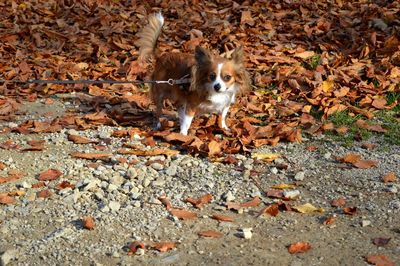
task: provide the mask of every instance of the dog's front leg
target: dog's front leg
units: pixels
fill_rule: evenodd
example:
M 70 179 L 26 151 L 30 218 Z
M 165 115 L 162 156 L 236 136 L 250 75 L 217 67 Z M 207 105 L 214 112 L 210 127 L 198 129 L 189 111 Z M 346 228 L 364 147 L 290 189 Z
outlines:
M 221 128 L 228 131 L 230 130 L 227 126 L 225 121 L 226 119 L 227 114 L 229 110 L 230 105 L 228 105 L 224 108 L 223 109 L 221 113 Z
M 184 105 L 183 110 L 179 110 L 178 115 L 179 115 L 180 125 L 180 133 L 184 135 L 187 135 L 195 113 L 194 109 L 186 106 L 185 107 Z

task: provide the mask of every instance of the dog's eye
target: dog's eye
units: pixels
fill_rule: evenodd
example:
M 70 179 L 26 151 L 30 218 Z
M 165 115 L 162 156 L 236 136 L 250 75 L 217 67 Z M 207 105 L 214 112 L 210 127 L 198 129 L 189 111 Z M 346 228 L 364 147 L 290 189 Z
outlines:
M 210 80 L 213 81 L 216 79 L 216 74 L 215 73 L 211 73 L 209 76 Z
M 232 77 L 230 75 L 226 75 L 223 77 L 224 81 L 228 81 L 231 80 Z

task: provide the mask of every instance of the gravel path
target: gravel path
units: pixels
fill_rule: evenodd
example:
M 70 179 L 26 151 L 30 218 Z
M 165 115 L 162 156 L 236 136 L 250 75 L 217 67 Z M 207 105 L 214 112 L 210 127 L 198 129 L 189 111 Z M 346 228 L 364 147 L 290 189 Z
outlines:
M 111 137 L 116 127 L 101 127 L 96 130 L 75 131 L 65 129 L 58 133 L 44 133 L 27 135 L 10 133 L 0 134 L 0 144 L 11 139 L 20 149 L 0 149 L 0 177 L 16 171 L 25 173 L 20 179 L 0 184 L 0 193 L 18 192 L 14 204 L 0 205 L 0 265 L 161 265 L 297 265 L 367 265 L 366 256 L 382 254 L 397 264 L 400 260 L 400 188 L 398 180 L 400 172 L 400 146 L 387 146 L 379 140 L 370 141 L 379 146 L 371 150 L 363 149 L 359 142 L 349 148 L 329 141 L 322 136 L 307 140 L 301 144 L 282 143 L 274 147 L 264 147 L 256 152 L 281 156 L 270 163 L 252 159 L 251 154 L 235 156 L 237 164 L 224 164 L 204 158 L 187 155 L 183 152 L 175 156 L 142 156 L 117 154 L 117 150 L 127 143 L 146 149 L 139 136 L 129 139 Z M 293 206 L 309 203 L 318 208 L 323 208 L 324 212 L 303 213 L 281 210 L 277 216 L 257 215 L 264 207 L 283 200 L 266 196 L 273 185 L 296 184 L 283 192 L 286 198 L 295 198 L 284 202 Z M 26 114 L 19 117 L 19 121 L 30 119 L 44 119 L 63 114 L 70 106 L 55 101 L 51 106 L 40 102 L 25 104 Z M 166 253 L 151 249 L 141 250 L 135 255 L 128 257 L 128 246 L 135 239 L 149 245 L 154 242 L 172 241 L 177 243 L 176 247 Z M 336 158 L 351 153 L 359 154 L 365 159 L 379 161 L 378 167 L 361 169 L 339 162 Z M 160 201 L 159 196 L 166 196 L 174 207 L 180 207 L 197 213 L 197 219 L 180 220 L 172 215 Z M 89 160 L 73 158 L 71 152 L 100 152 L 112 154 L 108 160 Z M 227 210 L 226 201 L 245 202 L 259 196 L 263 203 L 256 207 Z M 188 197 L 198 198 L 209 192 L 214 198 L 200 210 L 185 201 Z M 305 253 L 289 254 L 287 246 L 298 241 L 311 243 L 311 249 Z M 45 140 L 45 150 L 22 152 L 29 140 Z M 49 169 L 58 169 L 62 174 L 53 181 L 40 181 L 39 174 Z M 70 134 L 83 136 L 98 142 L 91 144 L 75 144 L 67 139 Z M 221 238 L 198 237 L 198 231 L 215 230 L 224 234 Z M 96 225 L 93 230 L 83 229 L 82 218 L 92 216 Z M 223 222 L 210 218 L 215 214 L 224 214 L 233 218 L 235 222 Z M 345 197 L 346 203 L 343 207 L 331 207 L 331 200 Z M 379 246 L 373 243 L 374 238 L 390 238 L 388 244 Z M 395 182 L 383 182 L 382 177 L 393 172 L 397 178 Z M 355 214 L 345 214 L 344 207 L 355 207 Z M 329 215 L 336 218 L 330 225 L 322 224 Z M 0 123 L 0 128 L 15 125 L 18 121 Z M 66 181 L 67 188 L 59 189 L 61 181 Z M 251 232 L 244 237 L 243 231 Z

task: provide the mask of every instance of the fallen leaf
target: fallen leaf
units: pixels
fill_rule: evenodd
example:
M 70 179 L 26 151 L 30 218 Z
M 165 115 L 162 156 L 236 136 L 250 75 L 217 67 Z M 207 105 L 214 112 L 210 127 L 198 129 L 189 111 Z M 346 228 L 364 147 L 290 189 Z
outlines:
M 281 155 L 277 153 L 254 153 L 250 156 L 254 159 L 260 160 L 268 162 L 271 162 L 275 160 L 276 159 L 281 157 Z
M 93 230 L 95 226 L 94 220 L 91 216 L 87 216 L 82 219 L 83 228 L 90 230 Z
M 357 212 L 357 207 L 346 207 L 344 208 L 343 209 L 343 213 L 350 215 L 355 215 Z
M 108 153 L 90 153 L 78 152 L 74 152 L 70 154 L 72 155 L 71 156 L 75 158 L 78 158 L 91 160 L 96 159 L 94 160 L 101 159 L 106 159 L 112 156 L 114 154 Z
M 377 147 L 377 144 L 369 143 L 364 143 L 360 146 L 365 149 L 371 150 Z
M 345 163 L 354 163 L 360 160 L 361 160 L 361 156 L 360 155 L 351 153 L 352 154 L 348 154 L 343 157 L 337 157 L 337 160 Z
M 13 204 L 15 201 L 15 199 L 7 194 L 8 193 L 0 193 L 0 204 L 8 205 L 9 204 Z
M 266 196 L 268 197 L 275 198 L 279 198 L 279 199 L 283 198 L 283 190 L 281 189 L 268 189 L 266 192 Z
M 58 178 L 62 175 L 62 172 L 56 169 L 49 169 L 41 173 L 40 174 L 38 178 L 39 181 L 50 181 L 54 180 Z
M 242 11 L 241 16 L 241 18 L 240 23 L 243 24 L 248 24 L 250 26 L 254 26 L 255 23 L 251 15 L 251 12 L 247 10 L 246 11 Z
M 40 182 L 39 182 L 32 184 L 32 188 L 38 188 L 46 186 L 46 183 L 42 181 Z
M 165 206 L 168 211 L 172 208 L 172 206 L 168 198 L 164 195 L 165 196 L 161 196 L 157 199 L 161 201 L 161 203 Z
M 331 206 L 334 207 L 341 207 L 345 206 L 346 203 L 346 199 L 342 197 L 343 198 L 333 199 L 331 202 Z
M 297 53 L 292 56 L 297 57 L 303 59 L 307 59 L 314 56 L 316 54 L 312 51 L 306 51 L 298 53 Z
M 179 154 L 179 151 L 175 150 L 166 149 L 162 149 L 144 150 L 129 150 L 119 149 L 117 152 L 121 154 L 128 154 L 140 156 L 156 156 L 160 155 L 171 156 L 175 156 Z
M 212 230 L 208 230 L 204 231 L 198 232 L 198 235 L 204 237 L 216 238 L 220 238 L 224 235 L 220 232 L 219 232 Z
M 395 266 L 395 263 L 390 260 L 386 255 L 369 255 L 371 256 L 367 256 L 366 259 L 368 263 L 373 264 L 377 266 Z
M 4 163 L 0 162 L 0 171 L 5 169 L 7 167 Z
M 247 202 L 241 203 L 240 206 L 241 207 L 243 208 L 256 207 L 262 202 L 260 198 L 257 196 L 255 197 L 251 200 Z
M 353 163 L 353 164 L 355 167 L 363 169 L 367 169 L 372 167 L 376 167 L 378 165 L 378 161 L 370 160 L 360 160 L 358 161 Z
M 318 212 L 323 213 L 324 211 L 324 209 L 322 208 L 318 208 L 309 203 L 308 203 L 301 205 L 297 206 L 293 206 L 292 208 L 297 211 L 301 213 L 311 213 Z
M 311 247 L 310 243 L 306 242 L 295 242 L 297 243 L 290 244 L 288 247 L 288 251 L 290 254 L 301 253 L 305 252 L 311 249 Z
M 172 132 L 162 138 L 168 142 L 173 142 L 188 143 L 195 139 L 193 138 L 195 137 L 188 135 L 184 135 L 179 133 L 173 132 Z
M 161 242 L 157 243 L 153 243 L 151 247 L 156 250 L 160 251 L 161 252 L 165 252 L 176 247 L 176 243 L 174 242 Z
M 306 149 L 311 152 L 317 151 L 318 150 L 318 146 L 312 145 L 309 146 L 308 145 Z
M 279 190 L 288 189 L 293 189 L 297 187 L 296 185 L 292 184 L 276 184 L 278 185 L 274 185 L 270 188 L 277 189 L 281 189 Z
M 77 135 L 69 134 L 68 136 L 68 140 L 74 142 L 76 144 L 83 144 L 96 143 L 99 141 L 91 140 L 90 139 Z
M 274 217 L 278 215 L 279 213 L 279 205 L 277 204 L 272 204 L 262 209 L 257 215 L 257 217 L 262 215 L 264 214 L 268 214 Z
M 209 149 L 208 155 L 211 157 L 215 156 L 221 153 L 221 144 L 213 140 L 208 144 L 208 151 Z
M 211 218 L 219 221 L 228 222 L 234 222 L 234 218 L 233 218 L 229 216 L 218 214 L 213 214 Z
M 385 246 L 388 244 L 391 239 L 392 238 L 385 238 L 377 237 L 379 238 L 375 238 L 372 240 L 373 244 L 380 247 Z
M 46 189 L 47 190 L 38 191 L 36 194 L 37 197 L 40 198 L 50 198 L 53 194 L 50 190 Z
M 329 225 L 333 223 L 336 219 L 336 216 L 335 215 L 331 215 L 327 217 L 323 222 L 324 225 Z
M 197 208 L 201 208 L 206 204 L 212 201 L 213 197 L 211 194 L 206 194 L 204 195 L 198 199 L 191 198 L 187 198 L 185 201 L 190 203 Z
M 175 209 L 171 208 L 169 211 L 171 214 L 181 220 L 197 219 L 197 214 L 193 212 L 181 209 Z
M 135 254 L 139 248 L 141 249 L 145 249 L 145 244 L 139 241 L 133 241 L 133 242 L 129 244 L 128 248 L 129 252 L 128 250 L 128 255 L 130 256 Z
M 383 176 L 383 178 L 382 178 L 384 183 L 392 182 L 396 182 L 397 181 L 397 177 L 394 172 L 391 172 Z

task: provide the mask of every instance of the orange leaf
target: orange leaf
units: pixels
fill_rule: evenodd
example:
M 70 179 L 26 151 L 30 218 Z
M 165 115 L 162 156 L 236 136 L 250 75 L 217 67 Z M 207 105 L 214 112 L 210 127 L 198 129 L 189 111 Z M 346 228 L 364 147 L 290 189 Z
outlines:
M 0 162 L 0 171 L 5 169 L 6 167 L 6 165 L 4 163 Z
M 345 206 L 346 202 L 345 198 L 339 198 L 337 199 L 333 199 L 331 202 L 331 206 L 336 207 L 340 207 Z
M 129 250 L 128 253 L 129 256 L 135 254 L 139 248 L 141 249 L 145 249 L 145 244 L 139 241 L 133 241 L 128 247 Z
M 56 169 L 49 169 L 44 172 L 43 172 L 39 175 L 38 180 L 43 181 L 50 181 L 54 180 L 58 178 L 62 175 L 62 172 Z
M 172 142 L 174 141 L 178 142 L 185 143 L 191 142 L 194 138 L 193 136 L 185 135 L 179 133 L 173 132 L 172 132 L 162 138 L 168 142 Z
M 91 217 L 89 216 L 82 218 L 83 228 L 90 230 L 93 230 L 95 226 L 94 219 Z
M 259 205 L 262 202 L 260 198 L 258 197 L 254 197 L 253 199 L 247 202 L 243 203 L 240 204 L 240 207 L 245 208 L 251 207 L 255 207 Z
M 117 152 L 121 154 L 130 154 L 140 156 L 156 156 L 160 155 L 171 156 L 176 156 L 180 152 L 176 150 L 165 149 L 161 149 L 145 150 L 129 150 L 119 149 Z
M 344 209 L 343 207 L 343 212 L 346 214 L 351 215 L 355 215 L 357 212 L 357 207 L 345 207 Z
M 157 199 L 160 200 L 162 204 L 166 207 L 167 210 L 169 210 L 173 207 L 172 206 L 168 198 L 164 195 L 165 196 L 161 196 Z
M 377 147 L 377 144 L 369 143 L 363 143 L 361 146 L 362 148 L 370 150 L 375 149 L 373 148 Z
M 272 204 L 264 208 L 258 213 L 257 217 L 262 215 L 264 214 L 268 214 L 274 217 L 278 215 L 279 213 L 279 205 L 274 203 L 275 204 Z
M 378 164 L 378 162 L 373 160 L 360 160 L 358 161 L 353 163 L 353 165 L 357 167 L 357 168 L 366 169 L 373 167 L 376 167 Z
M 360 160 L 361 158 L 361 156 L 360 155 L 351 153 L 352 154 L 348 154 L 343 157 L 338 157 L 337 160 L 345 163 L 354 163 Z
M 195 219 L 197 218 L 197 214 L 196 213 L 181 209 L 175 209 L 171 208 L 169 211 L 171 214 L 179 219 L 184 220 Z
M 113 155 L 110 153 L 90 153 L 78 152 L 74 152 L 70 154 L 76 158 L 86 159 L 90 160 L 97 159 L 105 159 L 110 157 Z
M 176 247 L 176 243 L 174 242 L 161 242 L 157 243 L 154 243 L 152 246 L 152 248 L 157 250 L 161 252 L 165 252 Z
M 288 250 L 290 254 L 298 253 L 302 253 L 307 251 L 311 249 L 311 245 L 307 242 L 297 242 L 290 245 L 289 244 Z
M 212 201 L 213 197 L 211 194 L 206 194 L 204 195 L 198 199 L 191 198 L 187 198 L 185 201 L 190 203 L 196 207 L 197 208 L 202 208 L 203 206 L 204 205 Z
M 15 199 L 7 194 L 8 193 L 0 193 L 0 204 L 5 204 L 5 205 L 9 204 L 13 204 L 15 201 Z
M 206 230 L 208 231 L 204 231 L 198 232 L 198 235 L 203 237 L 218 238 L 222 237 L 223 235 L 222 233 L 212 230 Z
M 49 198 L 51 197 L 53 193 L 50 190 L 46 189 L 47 190 L 43 190 L 36 193 L 36 196 L 39 198 Z
M 72 184 L 68 181 L 65 180 L 63 181 L 56 186 L 57 189 L 60 190 L 67 188 L 69 188 L 74 189 L 75 187 L 76 186 Z M 44 185 L 44 182 L 43 183 Z
M 219 143 L 214 140 L 213 140 L 208 144 L 208 148 L 209 150 L 208 155 L 211 157 L 217 155 L 221 153 L 221 147 L 220 143 Z
M 323 222 L 324 225 L 329 225 L 333 223 L 336 219 L 336 216 L 332 215 L 328 216 Z
M 398 179 L 397 178 L 394 172 L 390 172 L 392 173 L 389 173 L 384 176 L 383 177 L 383 182 L 386 183 L 390 182 L 394 182 Z
M 376 99 L 372 102 L 372 106 L 378 109 L 384 109 L 387 102 L 386 99 L 382 98 L 380 99 Z
M 88 139 L 89 138 L 81 137 L 83 136 L 69 134 L 68 136 L 68 140 L 74 142 L 76 144 L 84 144 L 93 143 L 97 143 L 97 141 Z
M 228 222 L 234 222 L 234 218 L 233 218 L 229 216 L 218 214 L 213 214 L 211 218 L 219 221 Z
M 395 266 L 395 263 L 390 260 L 387 256 L 383 255 L 371 255 L 366 257 L 368 263 L 373 264 L 377 266 Z
M 240 23 L 242 24 L 246 24 L 246 23 L 251 26 L 253 26 L 255 22 L 254 21 L 251 15 L 251 12 L 247 10 L 246 11 L 242 11 Z

